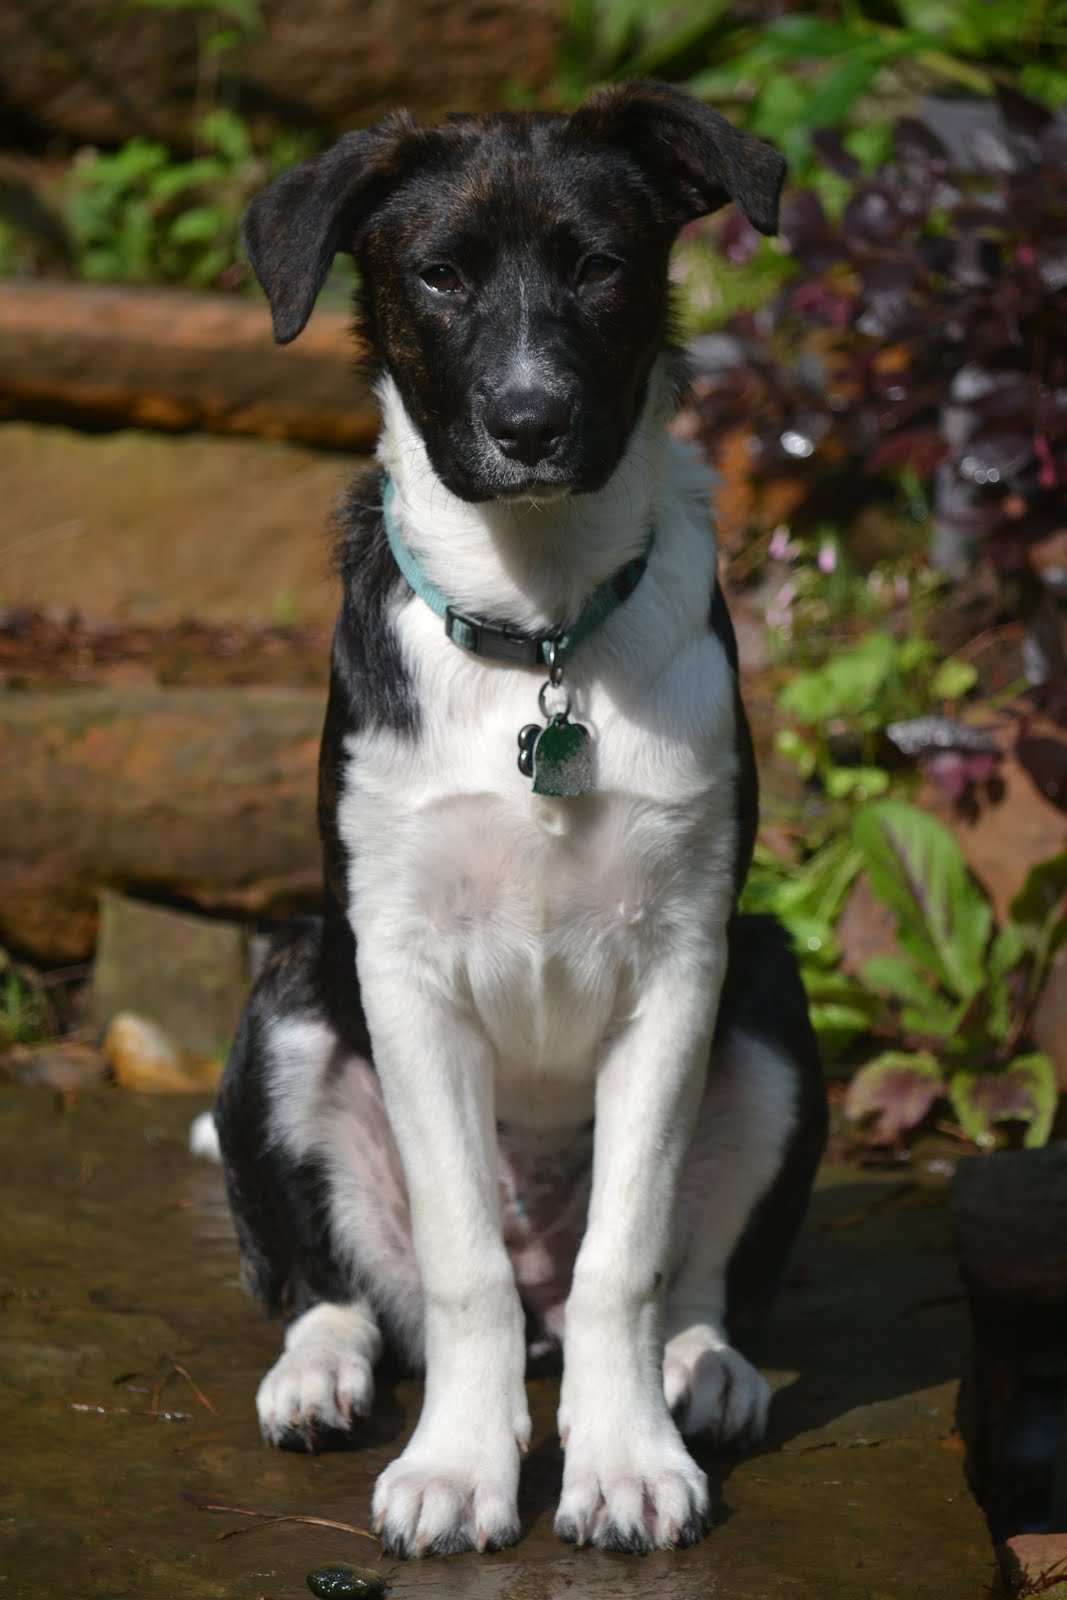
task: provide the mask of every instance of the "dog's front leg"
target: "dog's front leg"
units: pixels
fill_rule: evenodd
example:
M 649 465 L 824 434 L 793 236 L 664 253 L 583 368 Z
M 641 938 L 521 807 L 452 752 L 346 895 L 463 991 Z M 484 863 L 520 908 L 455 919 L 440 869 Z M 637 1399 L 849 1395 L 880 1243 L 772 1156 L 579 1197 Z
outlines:
M 410 1201 L 414 1247 L 424 1293 L 426 1380 L 422 1414 L 406 1450 L 379 1477 L 373 1498 L 374 1523 L 387 1549 L 401 1556 L 439 1554 L 507 1546 L 518 1538 L 517 1496 L 519 1453 L 528 1444 L 530 1425 L 524 1382 L 524 1319 L 501 1234 L 491 1054 L 476 1030 L 441 993 L 413 987 L 398 993 L 396 963 L 386 973 L 361 960 L 361 983 L 384 1099 L 405 1172 Z
M 707 1481 L 686 1450 L 665 1401 L 662 1372 L 662 1303 L 679 1175 L 701 1099 L 723 963 L 714 956 L 684 972 L 663 973 L 645 989 L 640 1013 L 611 1048 L 597 1079 L 593 1183 L 587 1224 L 567 1305 L 559 1429 L 566 1448 L 563 1489 L 555 1527 L 561 1537 L 610 1549 L 636 1551 L 690 1544 L 706 1530 L 708 1511 Z

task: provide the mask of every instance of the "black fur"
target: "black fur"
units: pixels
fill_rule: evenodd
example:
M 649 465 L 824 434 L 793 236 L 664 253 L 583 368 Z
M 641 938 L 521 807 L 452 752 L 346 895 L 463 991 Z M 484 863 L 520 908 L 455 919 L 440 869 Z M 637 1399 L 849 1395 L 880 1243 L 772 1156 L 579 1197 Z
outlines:
M 303 328 L 336 251 L 349 250 L 359 267 L 361 329 L 379 365 L 392 376 L 441 480 L 459 497 L 478 502 L 538 484 L 591 492 L 613 472 L 644 402 L 651 368 L 667 341 L 669 328 L 668 253 L 681 225 L 733 200 L 759 229 L 774 231 L 785 164 L 777 153 L 672 86 L 637 82 L 598 94 L 573 117 L 526 112 L 454 119 L 439 128 L 424 128 L 402 115 L 344 138 L 331 150 L 285 175 L 252 201 L 244 228 L 249 258 L 272 303 L 276 338 L 285 343 Z M 527 331 L 540 376 L 515 388 L 510 369 L 514 342 L 501 336 L 521 302 L 529 309 Z M 554 418 L 548 448 L 499 448 L 501 407 L 505 418 Z M 590 396 L 610 397 L 610 404 L 589 404 Z
M 297 1164 L 269 1138 L 269 1103 L 265 1069 L 270 1055 L 264 1047 L 263 1029 L 273 1016 L 320 1010 L 321 990 L 317 971 L 322 949 L 321 921 L 309 917 L 292 923 L 278 939 L 252 994 L 234 1041 L 213 1107 L 230 1204 L 238 1236 L 245 1289 L 269 1311 L 290 1320 L 321 1300 L 346 1300 L 352 1285 L 339 1265 L 330 1234 L 325 1173 L 313 1162 Z

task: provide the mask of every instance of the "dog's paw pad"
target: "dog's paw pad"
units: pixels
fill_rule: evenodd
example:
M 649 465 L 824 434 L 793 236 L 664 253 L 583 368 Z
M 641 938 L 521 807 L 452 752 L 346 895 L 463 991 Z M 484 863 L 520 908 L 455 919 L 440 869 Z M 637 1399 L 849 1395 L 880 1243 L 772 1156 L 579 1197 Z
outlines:
M 704 1338 L 694 1337 L 698 1330 L 691 1330 L 668 1343 L 664 1359 L 664 1390 L 667 1403 L 683 1436 L 703 1435 L 719 1445 L 743 1450 L 759 1442 L 765 1431 L 772 1390 L 766 1380 L 739 1352 L 711 1336 Z
M 354 1425 L 371 1410 L 374 1392 L 373 1377 L 369 1362 L 358 1354 L 344 1357 L 310 1348 L 287 1351 L 261 1381 L 256 1402 L 261 1431 L 267 1443 L 289 1450 L 318 1451 L 342 1447 L 350 1441 Z

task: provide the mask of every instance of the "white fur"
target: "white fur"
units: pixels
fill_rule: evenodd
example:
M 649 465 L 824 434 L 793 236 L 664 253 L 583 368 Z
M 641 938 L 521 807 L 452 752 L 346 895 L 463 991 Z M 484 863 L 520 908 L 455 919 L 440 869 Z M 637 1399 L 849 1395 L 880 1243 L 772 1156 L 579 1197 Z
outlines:
M 563 801 L 536 797 L 516 768 L 518 728 L 536 717 L 537 675 L 469 657 L 446 639 L 440 620 L 414 596 L 400 603 L 394 622 L 420 711 L 418 738 L 357 734 L 339 808 L 340 833 L 350 850 L 349 906 L 359 946 L 359 981 L 386 1108 L 406 1176 L 425 1307 L 427 1383 L 423 1415 L 405 1454 L 379 1479 L 374 1516 L 393 1548 L 421 1550 L 507 1542 L 514 1536 L 518 1453 L 528 1436 L 522 1313 L 503 1243 L 496 1177 L 496 1119 L 529 1130 L 546 1145 L 562 1144 L 596 1111 L 593 1192 L 567 1310 L 561 1431 L 568 1437 L 560 1531 L 607 1542 L 640 1523 L 640 1543 L 672 1545 L 706 1515 L 706 1484 L 684 1448 L 664 1396 L 660 1284 L 670 1263 L 675 1192 L 701 1099 L 724 962 L 736 839 L 734 688 L 721 643 L 707 628 L 716 557 L 707 522 L 709 478 L 688 450 L 665 435 L 666 380 L 657 383 L 621 465 L 601 493 L 550 502 L 468 506 L 443 489 L 392 385 L 384 384 L 381 457 L 396 485 L 398 518 L 427 575 L 461 608 L 531 626 L 563 622 L 656 531 L 648 569 L 630 600 L 581 646 L 566 674 L 575 716 L 591 729 L 598 756 L 596 793 Z
M 351 1275 L 357 1280 L 366 1272 L 374 1280 L 378 1298 L 408 1353 L 417 1361 L 422 1354 L 424 1313 L 421 1284 L 410 1246 L 410 1217 L 399 1159 L 382 1103 L 379 1077 L 369 1063 L 349 1054 L 331 1071 L 327 1070 L 339 1046 L 331 1029 L 317 1019 L 298 1015 L 272 1021 L 269 1034 L 270 1106 L 269 1136 L 299 1162 L 314 1158 L 325 1163 L 330 1180 L 326 1188 L 330 1210 L 331 1235 L 340 1256 L 349 1255 Z
M 796 1077 L 791 1065 L 763 1043 L 736 1032 L 713 1056 L 703 1106 L 683 1170 L 676 1208 L 671 1279 L 666 1308 L 663 1377 L 666 1400 L 684 1435 L 706 1434 L 721 1443 L 741 1445 L 755 1443 L 764 1433 L 771 1390 L 764 1379 L 730 1344 L 725 1330 L 727 1263 L 746 1222 L 778 1172 L 796 1115 Z
M 189 1130 L 189 1149 L 192 1154 L 217 1163 L 221 1161 L 221 1153 L 218 1135 L 213 1116 L 209 1110 L 195 1117 Z
M 365 1301 L 348 1305 L 319 1303 L 291 1323 L 286 1334 L 284 1352 L 259 1385 L 256 1402 L 261 1429 L 267 1442 L 277 1443 L 294 1431 L 310 1440 L 323 1428 L 347 1431 L 355 1419 L 369 1414 L 374 1394 L 373 1367 L 381 1352 L 382 1339 L 372 1311 Z

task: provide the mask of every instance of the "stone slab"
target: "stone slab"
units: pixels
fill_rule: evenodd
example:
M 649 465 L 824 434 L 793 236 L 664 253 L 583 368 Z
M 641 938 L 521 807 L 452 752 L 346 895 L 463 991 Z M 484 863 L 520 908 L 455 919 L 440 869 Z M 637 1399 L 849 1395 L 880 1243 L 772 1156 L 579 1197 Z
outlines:
M 364 450 L 372 448 L 377 430 L 377 406 L 366 379 L 355 373 L 351 318 L 346 308 L 320 306 L 295 350 L 275 346 L 265 298 L 87 283 L 0 279 L 0 417 L 70 423 L 96 430 L 128 426 L 182 432 L 192 429 L 290 439 L 333 449 Z
M 9 1219 L 0 1279 L 6 1311 L 0 1326 L 0 1409 L 8 1467 L 0 1493 L 0 1588 L 14 1600 L 209 1600 L 297 1600 L 310 1568 L 341 1560 L 379 1570 L 396 1600 L 624 1600 L 653 1593 L 668 1600 L 976 1600 L 990 1592 L 996 1568 L 982 1517 L 967 1492 L 952 1410 L 965 1322 L 942 1192 L 917 1188 L 895 1176 L 826 1170 L 781 1303 L 755 1354 L 778 1384 L 770 1437 L 761 1450 L 741 1459 L 706 1456 L 718 1517 L 710 1537 L 691 1550 L 640 1559 L 567 1549 L 550 1532 L 561 1464 L 553 1423 L 558 1387 L 549 1379 L 530 1384 L 535 1438 L 522 1478 L 522 1542 L 510 1552 L 407 1564 L 385 1559 L 361 1533 L 279 1518 L 317 1517 L 367 1529 L 373 1477 L 397 1451 L 417 1419 L 420 1386 L 387 1383 L 361 1450 L 313 1458 L 271 1452 L 259 1441 L 252 1404 L 256 1384 L 278 1349 L 278 1337 L 237 1290 L 235 1251 L 217 1170 L 188 1156 L 184 1142 L 193 1103 L 92 1095 L 60 1110 L 44 1090 L 0 1090 L 0 1149 Z
M 81 961 L 95 940 L 98 893 L 103 886 L 123 887 L 141 898 L 191 905 L 234 918 L 283 915 L 317 906 L 322 879 L 314 799 L 324 701 L 322 691 L 269 689 L 163 689 L 145 687 L 14 694 L 0 696 L 0 840 L 0 943 L 44 964 Z
M 241 924 L 195 916 L 146 903 L 110 890 L 100 897 L 101 920 L 91 985 L 92 1007 L 97 1020 L 106 1025 L 118 1012 L 133 1011 L 159 1024 L 181 1049 L 211 1057 L 225 1052 L 231 1042 L 252 979 L 247 936 Z
M 125 432 L 86 436 L 62 427 L 0 424 L 3 494 L 0 498 L 0 607 L 57 607 L 121 620 L 164 623 L 192 617 L 209 622 L 277 622 L 331 625 L 340 599 L 324 527 L 332 505 L 358 461 L 325 455 L 284 442 Z

